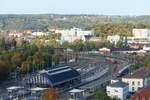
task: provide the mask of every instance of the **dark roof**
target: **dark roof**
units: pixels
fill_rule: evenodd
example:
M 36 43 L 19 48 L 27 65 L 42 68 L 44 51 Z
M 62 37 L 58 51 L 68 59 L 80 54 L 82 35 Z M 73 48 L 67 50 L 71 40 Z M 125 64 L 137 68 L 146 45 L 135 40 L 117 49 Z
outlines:
M 113 83 L 109 86 L 112 87 L 123 87 L 121 88 L 128 86 L 128 84 L 120 81 L 118 82 Z
M 143 67 L 137 70 L 132 74 L 129 74 L 124 77 L 125 78 L 143 78 L 150 77 L 150 68 L 146 67 Z
M 49 78 L 49 80 L 52 84 L 53 86 L 58 85 L 62 83 L 66 82 L 75 78 L 79 77 L 80 75 L 75 69 L 68 67 L 63 67 L 61 68 L 57 68 L 49 71 L 45 73 L 42 73 L 42 75 L 46 77 L 48 80 Z

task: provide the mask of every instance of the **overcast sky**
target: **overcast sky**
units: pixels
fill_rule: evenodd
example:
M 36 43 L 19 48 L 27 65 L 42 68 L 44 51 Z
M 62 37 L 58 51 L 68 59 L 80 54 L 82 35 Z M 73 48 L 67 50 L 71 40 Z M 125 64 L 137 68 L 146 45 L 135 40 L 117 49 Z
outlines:
M 59 14 L 94 14 L 113 15 L 150 15 L 150 0 L 0 0 L 0 14 L 44 14 L 42 13 L 48 14 L 52 13 Z

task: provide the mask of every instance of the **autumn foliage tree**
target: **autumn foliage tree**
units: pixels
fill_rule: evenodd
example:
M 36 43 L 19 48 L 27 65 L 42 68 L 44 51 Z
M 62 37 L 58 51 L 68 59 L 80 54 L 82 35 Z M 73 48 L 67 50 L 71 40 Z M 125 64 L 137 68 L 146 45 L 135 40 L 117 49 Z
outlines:
M 50 89 L 52 88 L 45 90 L 42 95 L 42 100 L 57 100 L 58 96 L 58 92 L 54 89 Z

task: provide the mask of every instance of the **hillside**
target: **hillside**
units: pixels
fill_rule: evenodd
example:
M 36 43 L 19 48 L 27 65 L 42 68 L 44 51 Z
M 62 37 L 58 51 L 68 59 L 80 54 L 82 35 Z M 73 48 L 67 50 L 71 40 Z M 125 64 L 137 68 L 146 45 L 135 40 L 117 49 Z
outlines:
M 8 31 L 21 30 L 28 29 L 37 30 L 48 31 L 46 30 L 50 27 L 67 28 L 78 27 L 86 29 L 93 29 L 97 30 L 97 26 L 99 32 L 99 28 L 103 33 L 106 33 L 101 29 L 100 28 L 110 25 L 109 28 L 115 27 L 119 25 L 122 25 L 124 29 L 125 28 L 129 27 L 132 28 L 136 27 L 137 28 L 150 28 L 150 16 L 113 16 L 95 15 L 66 15 L 48 14 L 40 14 L 36 15 L 0 15 L 0 31 Z M 116 28 L 117 32 L 127 32 L 125 31 L 119 31 Z M 113 33 L 111 31 L 109 32 Z M 129 31 L 131 30 L 126 30 Z M 113 29 L 109 29 L 111 30 Z M 108 31 L 107 33 L 109 33 Z

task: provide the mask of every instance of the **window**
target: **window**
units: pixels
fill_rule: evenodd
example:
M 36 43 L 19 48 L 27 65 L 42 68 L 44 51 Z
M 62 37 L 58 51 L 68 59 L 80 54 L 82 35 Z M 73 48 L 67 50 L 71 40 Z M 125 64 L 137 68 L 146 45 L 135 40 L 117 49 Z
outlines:
M 132 89 L 133 93 L 135 90 L 133 86 Z
M 140 81 L 138 81 L 138 85 L 140 85 Z
M 139 90 L 142 88 L 138 87 L 138 91 Z
M 72 93 L 70 96 L 71 99 L 74 99 L 75 97 Z
M 132 85 L 135 85 L 134 81 L 133 80 Z

